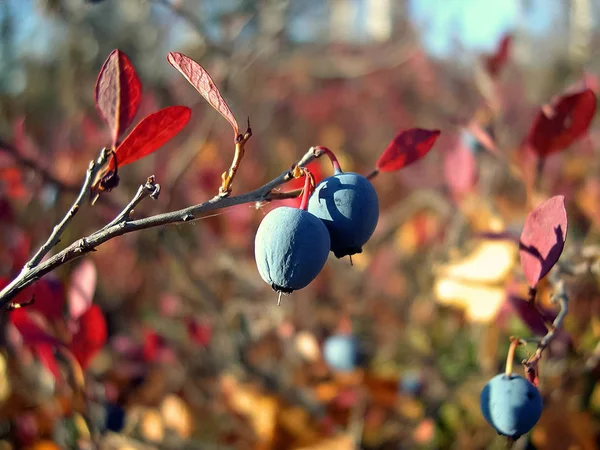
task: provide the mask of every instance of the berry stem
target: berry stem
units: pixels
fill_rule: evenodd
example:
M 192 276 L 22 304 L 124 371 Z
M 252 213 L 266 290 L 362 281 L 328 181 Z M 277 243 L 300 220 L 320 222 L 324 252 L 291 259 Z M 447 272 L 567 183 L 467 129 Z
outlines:
M 506 362 L 505 375 L 508 377 L 512 375 L 513 371 L 513 364 L 515 352 L 516 347 L 520 344 L 520 340 L 516 338 L 512 337 L 507 356 Z
M 341 173 L 343 172 L 340 166 L 339 162 L 337 158 L 333 152 L 327 148 L 322 146 L 317 146 L 313 147 L 318 154 L 323 153 L 327 155 L 327 156 L 330 160 L 332 164 L 334 171 L 335 174 Z
M 314 178 L 311 172 L 307 168 L 303 168 L 305 179 L 301 203 L 299 209 L 303 210 L 307 210 L 309 197 L 312 193 L 314 189 L 315 183 Z

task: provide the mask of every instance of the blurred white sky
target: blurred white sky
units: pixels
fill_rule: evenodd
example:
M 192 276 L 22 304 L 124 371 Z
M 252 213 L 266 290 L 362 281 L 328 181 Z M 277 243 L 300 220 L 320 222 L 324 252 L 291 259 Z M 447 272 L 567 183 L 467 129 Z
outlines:
M 560 10 L 560 0 L 409 0 L 408 14 L 421 33 L 423 44 L 429 52 L 437 56 L 449 56 L 458 44 L 466 50 L 479 52 L 492 50 L 505 32 L 521 27 L 531 34 L 541 35 L 551 32 L 555 20 Z M 43 57 L 51 48 L 53 41 L 60 38 L 60 24 L 41 19 L 40 15 L 36 13 L 36 0 L 0 0 L 9 2 L 11 9 L 16 16 L 17 34 L 18 41 L 22 46 L 21 51 Z M 295 17 L 290 25 L 292 36 L 301 41 L 308 41 L 317 37 L 319 28 L 323 23 L 319 20 L 327 11 L 328 1 L 311 2 L 309 8 L 298 7 L 299 15 Z M 215 0 L 206 2 L 207 8 L 200 15 L 236 5 L 236 0 Z M 108 0 L 92 7 L 103 8 L 110 7 L 120 1 L 135 1 L 133 0 Z M 348 0 L 356 3 L 359 18 L 366 0 Z M 360 36 L 361 28 L 358 23 L 355 32 Z M 160 11 L 166 12 L 166 8 L 159 8 Z M 293 0 L 301 3 L 305 0 Z

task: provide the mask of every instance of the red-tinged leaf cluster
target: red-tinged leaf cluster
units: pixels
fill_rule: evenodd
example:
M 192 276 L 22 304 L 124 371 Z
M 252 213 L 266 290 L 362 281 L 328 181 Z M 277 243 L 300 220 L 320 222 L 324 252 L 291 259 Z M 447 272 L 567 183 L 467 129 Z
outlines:
M 106 60 L 99 74 L 96 85 L 96 105 L 102 117 L 111 129 L 113 141 L 112 146 L 114 153 L 109 165 L 93 184 L 91 192 L 96 193 L 104 191 L 109 191 L 117 185 L 119 180 L 115 173 L 118 167 L 132 163 L 152 153 L 157 150 L 180 132 L 189 121 L 192 112 L 188 107 L 180 106 L 173 106 L 162 109 L 143 118 L 137 126 L 119 143 L 120 138 L 131 123 L 140 106 L 141 98 L 141 84 L 133 66 L 127 56 L 119 50 L 114 50 Z
M 28 306 L 16 309 L 10 313 L 10 320 L 21 336 L 24 345 L 32 348 L 42 363 L 57 377 L 60 373 L 53 349 L 57 347 L 71 352 L 84 370 L 104 345 L 107 338 L 107 326 L 102 312 L 98 306 L 91 303 L 91 299 L 82 300 L 82 296 L 87 295 L 92 296 L 95 286 L 95 269 L 91 262 L 85 262 L 74 271 L 69 292 L 69 306 L 65 309 L 65 288 L 59 281 L 44 278 L 24 291 L 16 298 L 17 302 L 26 302 L 31 299 L 30 295 L 35 295 L 35 302 Z M 7 280 L 0 280 L 0 286 L 5 285 Z
M 534 288 L 537 284 L 550 270 L 558 260 L 563 250 L 567 233 L 567 217 L 564 202 L 564 196 L 560 195 L 551 198 L 539 205 L 528 214 L 519 242 L 521 264 L 527 281 L 530 287 Z
M 154 152 L 180 132 L 188 122 L 191 116 L 191 111 L 188 107 L 180 106 L 171 106 L 162 109 L 144 118 L 129 134 L 116 149 L 117 161 L 119 167 L 132 163 Z
M 393 139 L 379 158 L 376 165 L 377 170 L 384 172 L 392 172 L 403 168 L 424 157 L 432 148 L 440 134 L 440 130 L 430 130 L 418 128 L 414 128 L 401 132 Z
M 167 56 L 167 61 L 186 78 L 191 85 L 208 101 L 210 105 L 222 115 L 232 126 L 235 140 L 239 134 L 239 128 L 236 120 L 230 109 L 213 80 L 204 68 L 190 58 L 178 52 L 169 52 Z
M 546 157 L 550 154 L 564 150 L 586 134 L 596 111 L 596 96 L 590 88 L 579 92 L 560 97 L 550 106 L 540 109 L 529 132 L 526 142 L 540 158 Z
M 502 38 L 494 54 L 486 58 L 486 66 L 487 70 L 492 77 L 497 76 L 506 64 L 510 55 L 511 46 L 512 42 L 512 35 L 507 35 Z
M 141 99 L 141 84 L 134 67 L 127 56 L 118 49 L 113 50 L 105 62 L 98 76 L 95 88 L 95 96 L 96 104 L 100 114 L 111 130 L 113 140 L 112 144 L 113 148 L 117 145 L 119 138 L 132 122 L 138 110 Z

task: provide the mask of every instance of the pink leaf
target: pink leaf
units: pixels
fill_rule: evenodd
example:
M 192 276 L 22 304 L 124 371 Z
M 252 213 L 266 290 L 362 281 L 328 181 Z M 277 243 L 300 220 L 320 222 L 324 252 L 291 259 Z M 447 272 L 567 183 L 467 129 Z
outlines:
M 432 148 L 440 134 L 440 130 L 430 130 L 415 128 L 400 133 L 392 140 L 380 157 L 377 162 L 376 167 L 380 172 L 390 172 L 398 170 L 409 165 L 425 156 Z
M 539 157 L 545 157 L 552 153 L 564 150 L 586 134 L 596 110 L 596 96 L 590 88 L 576 93 L 562 96 L 550 105 L 540 109 L 531 128 L 526 141 Z
M 141 83 L 132 64 L 126 55 L 119 50 L 113 50 L 103 65 L 98 76 L 95 88 L 96 105 L 102 117 L 111 129 L 114 148 L 119 138 L 131 123 L 137 112 L 141 98 Z
M 459 142 L 456 146 L 445 153 L 444 166 L 444 172 L 447 183 L 453 193 L 459 196 L 470 192 L 475 184 L 477 176 L 477 168 L 475 158 L 472 152 L 463 142 Z
M 169 52 L 167 56 L 167 61 L 185 77 L 188 81 L 209 103 L 216 110 L 231 124 L 234 132 L 234 140 L 239 135 L 239 128 L 236 120 L 234 116 L 226 102 L 223 98 L 218 88 L 206 70 L 196 62 L 181 53 L 173 52 Z
M 560 195 L 548 199 L 530 212 L 526 219 L 519 243 L 521 264 L 528 283 L 531 287 L 535 287 L 539 281 L 545 276 L 558 260 L 563 250 L 567 232 L 567 217 L 564 202 L 564 196 Z
M 71 280 L 68 292 L 68 298 L 69 312 L 72 319 L 77 320 L 88 310 L 92 303 L 96 285 L 97 274 L 94 263 L 90 260 L 86 260 L 73 271 L 71 276 Z
M 180 106 L 167 107 L 147 116 L 136 126 L 116 149 L 117 161 L 119 167 L 129 164 L 157 150 L 180 132 L 188 122 L 191 116 L 191 111 L 188 107 Z

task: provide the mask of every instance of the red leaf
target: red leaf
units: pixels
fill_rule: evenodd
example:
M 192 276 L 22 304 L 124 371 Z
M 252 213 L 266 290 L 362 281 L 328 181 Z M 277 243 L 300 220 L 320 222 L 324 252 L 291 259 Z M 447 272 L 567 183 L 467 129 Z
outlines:
M 91 260 L 86 260 L 75 269 L 71 276 L 71 281 L 68 292 L 69 311 L 71 318 L 77 320 L 88 310 L 92 303 L 96 285 L 97 274 L 95 266 Z
M 206 346 L 210 343 L 212 336 L 212 328 L 208 322 L 200 322 L 190 317 L 186 322 L 187 329 L 190 340 L 195 343 L 202 347 Z
M 552 323 L 557 315 L 539 305 L 534 306 L 526 300 L 522 298 L 510 295 L 509 294 L 508 299 L 511 308 L 534 334 L 541 336 L 545 335 L 549 331 L 545 323 Z
M 239 128 L 236 120 L 225 100 L 223 98 L 214 82 L 206 70 L 196 62 L 181 53 L 175 52 L 169 52 L 167 56 L 167 61 L 185 77 L 188 81 L 209 103 L 216 110 L 231 124 L 234 132 L 234 140 L 239 135 Z
M 504 66 L 507 61 L 509 56 L 512 39 L 511 35 L 504 36 L 495 52 L 492 56 L 488 57 L 486 61 L 486 65 L 487 69 L 491 76 L 496 76 Z
M 56 346 L 64 345 L 61 341 L 42 328 L 43 327 L 31 318 L 25 309 L 16 309 L 10 313 L 10 319 L 21 335 L 23 339 L 23 343 L 26 345 L 38 345 L 44 343 Z
M 541 108 L 536 117 L 527 138 L 527 142 L 534 150 L 539 157 L 545 157 L 552 153 L 566 149 L 587 132 L 596 110 L 596 97 L 592 89 L 586 89 L 580 92 L 560 97 L 549 107 Z
M 379 171 L 386 172 L 396 171 L 411 164 L 424 156 L 430 151 L 440 134 L 440 130 L 430 130 L 415 128 L 400 133 L 389 144 L 378 160 L 376 166 Z
M 96 104 L 101 116 L 111 129 L 113 142 L 113 148 L 117 143 L 119 138 L 131 123 L 137 112 L 141 98 L 141 83 L 132 64 L 126 55 L 119 50 L 113 50 L 106 60 L 98 76 L 95 88 L 95 96 Z
M 73 355 L 80 364 L 83 370 L 85 370 L 93 358 L 104 345 L 107 338 L 107 328 L 105 319 L 101 310 L 98 305 L 92 304 L 90 308 L 80 317 L 79 326 L 79 331 L 74 335 L 69 348 Z
M 547 200 L 530 212 L 526 219 L 519 243 L 521 264 L 527 281 L 531 287 L 535 287 L 539 281 L 545 276 L 558 260 L 563 250 L 567 232 L 567 217 L 564 202 L 564 196 L 560 195 Z
M 131 132 L 116 149 L 118 165 L 120 167 L 133 162 L 157 150 L 181 131 L 188 122 L 191 116 L 191 111 L 188 107 L 180 106 L 171 106 L 158 111 L 145 117 Z
M 35 352 L 42 363 L 51 373 L 57 382 L 60 378 L 60 371 L 59 366 L 53 351 L 53 346 L 49 344 L 44 343 L 36 345 Z

